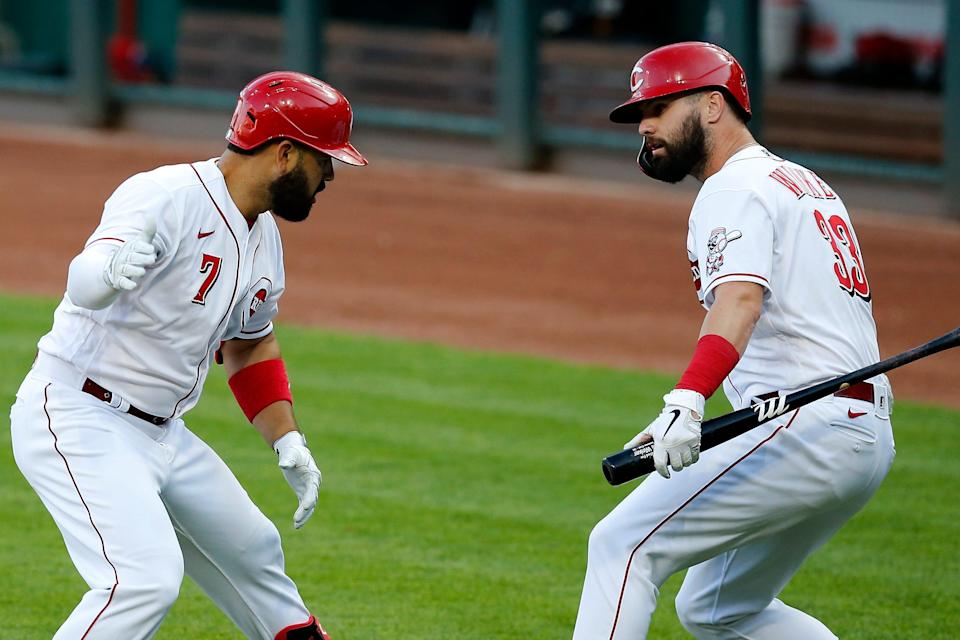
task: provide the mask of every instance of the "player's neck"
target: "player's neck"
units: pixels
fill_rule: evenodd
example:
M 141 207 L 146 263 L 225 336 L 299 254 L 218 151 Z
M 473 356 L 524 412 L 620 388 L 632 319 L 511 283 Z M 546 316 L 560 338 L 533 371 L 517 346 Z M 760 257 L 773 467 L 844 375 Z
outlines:
M 217 165 L 224 177 L 228 192 L 236 207 L 248 222 L 248 225 L 252 225 L 260 214 L 270 208 L 264 200 L 265 189 L 253 180 L 250 164 L 239 161 L 231 153 L 227 152 L 217 161 Z
M 719 171 L 731 157 L 746 147 L 757 144 L 749 130 L 745 127 L 738 127 L 725 135 L 716 136 L 712 141 L 707 160 L 701 173 L 695 176 L 701 183 Z

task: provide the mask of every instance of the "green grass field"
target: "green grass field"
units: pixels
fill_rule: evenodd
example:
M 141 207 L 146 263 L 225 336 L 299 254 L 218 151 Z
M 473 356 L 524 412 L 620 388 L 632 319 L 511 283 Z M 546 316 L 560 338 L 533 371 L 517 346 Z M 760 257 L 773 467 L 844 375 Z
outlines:
M 188 424 L 220 453 L 284 537 L 288 568 L 306 600 L 338 640 L 411 639 L 569 638 L 576 615 L 589 530 L 629 489 L 607 487 L 598 468 L 602 456 L 616 449 L 660 408 L 660 396 L 674 378 L 483 353 L 280 326 L 278 330 L 294 386 L 297 413 L 325 476 L 316 516 L 302 531 L 292 529 L 295 499 L 275 466 L 275 457 L 237 409 L 219 369 L 210 376 L 203 402 L 189 415 Z M 802 568 L 782 599 L 815 614 L 844 639 L 957 638 L 960 615 L 958 412 L 900 403 L 894 420 L 899 452 L 892 472 L 872 503 Z M 0 637 L 20 640 L 49 638 L 85 589 L 67 556 L 58 530 L 13 463 L 5 408 L 0 436 L 0 540 L 4 588 L 0 590 Z M 7 408 L 34 354 L 36 339 L 50 327 L 53 301 L 0 295 L 5 312 L 0 323 L 0 397 Z M 222 639 L 240 636 L 189 580 L 157 638 Z M 651 638 L 685 638 L 671 605 L 680 580 L 677 575 L 664 587 Z

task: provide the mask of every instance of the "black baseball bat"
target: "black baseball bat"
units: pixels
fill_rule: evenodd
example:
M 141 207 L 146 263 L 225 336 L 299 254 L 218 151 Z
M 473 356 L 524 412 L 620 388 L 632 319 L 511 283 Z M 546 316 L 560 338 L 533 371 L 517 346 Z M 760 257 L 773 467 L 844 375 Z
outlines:
M 960 327 L 946 334 L 917 347 L 858 370 L 783 396 L 776 397 L 704 422 L 701 429 L 701 451 L 709 449 L 738 436 L 772 419 L 867 379 L 931 355 L 960 345 Z M 648 442 L 636 447 L 609 455 L 602 461 L 603 474 L 610 485 L 616 486 L 648 474 L 654 470 L 653 457 L 653 442 Z

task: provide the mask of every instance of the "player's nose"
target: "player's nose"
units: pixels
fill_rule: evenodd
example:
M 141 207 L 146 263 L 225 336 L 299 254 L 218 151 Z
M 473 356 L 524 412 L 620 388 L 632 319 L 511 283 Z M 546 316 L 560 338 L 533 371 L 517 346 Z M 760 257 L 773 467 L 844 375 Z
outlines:
M 638 131 L 641 136 L 648 136 L 655 132 L 655 128 L 648 119 L 643 119 L 638 126 Z

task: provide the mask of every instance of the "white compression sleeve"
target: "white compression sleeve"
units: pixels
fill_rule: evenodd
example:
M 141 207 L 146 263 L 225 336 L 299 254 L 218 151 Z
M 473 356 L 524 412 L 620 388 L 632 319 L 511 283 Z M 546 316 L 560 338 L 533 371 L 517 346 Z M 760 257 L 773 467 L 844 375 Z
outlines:
M 92 310 L 98 310 L 107 307 L 116 299 L 120 292 L 109 285 L 104 278 L 104 270 L 107 263 L 119 247 L 106 244 L 94 244 L 89 246 L 72 260 L 69 267 L 67 286 L 67 294 L 71 301 L 78 306 Z

